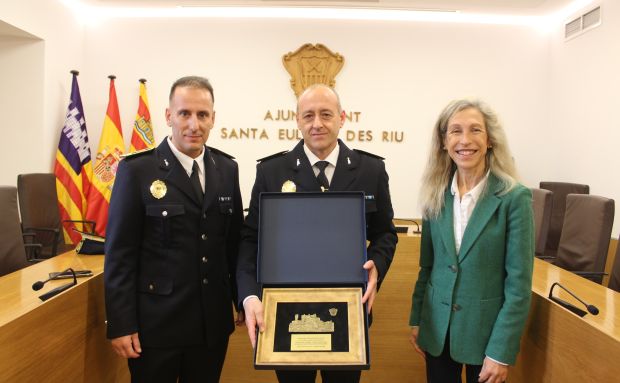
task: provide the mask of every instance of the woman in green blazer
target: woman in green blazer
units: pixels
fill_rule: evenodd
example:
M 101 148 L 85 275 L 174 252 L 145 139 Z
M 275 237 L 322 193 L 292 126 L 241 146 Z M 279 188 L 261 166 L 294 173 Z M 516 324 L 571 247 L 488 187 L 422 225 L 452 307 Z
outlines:
M 461 382 L 461 370 L 465 364 L 468 383 L 479 382 L 495 383 L 505 381 L 509 365 L 515 363 L 530 304 L 534 248 L 534 240 L 530 190 L 516 181 L 516 172 L 503 130 L 494 112 L 480 101 L 458 100 L 449 104 L 440 115 L 434 129 L 431 152 L 424 175 L 421 196 L 424 218 L 420 254 L 420 271 L 413 295 L 410 322 L 412 332 L 410 340 L 416 350 L 426 358 L 427 383 L 442 383 Z

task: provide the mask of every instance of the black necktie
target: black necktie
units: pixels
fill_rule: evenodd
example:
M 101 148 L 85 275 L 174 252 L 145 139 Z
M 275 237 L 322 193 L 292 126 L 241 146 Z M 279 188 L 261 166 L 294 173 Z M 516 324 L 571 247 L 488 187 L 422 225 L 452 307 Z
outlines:
M 200 181 L 199 176 L 200 169 L 196 161 L 194 160 L 192 168 L 192 172 L 190 178 L 191 183 L 196 195 L 201 202 L 204 198 L 204 194 L 201 185 Z
M 322 191 L 327 191 L 329 188 L 329 182 L 326 176 L 325 171 L 326 167 L 330 164 L 326 161 L 319 161 L 315 163 L 315 165 L 319 170 L 319 172 L 316 178 L 318 182 L 321 187 Z

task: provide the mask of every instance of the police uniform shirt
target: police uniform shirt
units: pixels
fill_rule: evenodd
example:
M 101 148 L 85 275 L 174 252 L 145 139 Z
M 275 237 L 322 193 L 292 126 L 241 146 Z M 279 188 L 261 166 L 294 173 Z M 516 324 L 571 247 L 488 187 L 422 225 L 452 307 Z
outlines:
M 192 158 L 178 150 L 172 141 L 170 136 L 168 136 L 167 141 L 170 148 L 172 152 L 188 175 L 188 177 L 191 177 L 193 166 L 194 161 L 196 161 L 199 168 L 199 178 L 201 187 L 204 194 L 205 188 L 205 173 L 204 156 L 205 152 L 204 147 L 200 155 L 196 158 Z
M 330 154 L 323 160 L 326 161 L 330 164 L 325 168 L 325 174 L 328 181 L 331 186 L 331 184 L 338 158 L 340 149 L 339 144 L 337 144 Z M 304 143 L 303 148 L 305 153 L 312 167 L 315 177 L 319 175 L 320 169 L 316 165 L 317 162 L 321 161 Z

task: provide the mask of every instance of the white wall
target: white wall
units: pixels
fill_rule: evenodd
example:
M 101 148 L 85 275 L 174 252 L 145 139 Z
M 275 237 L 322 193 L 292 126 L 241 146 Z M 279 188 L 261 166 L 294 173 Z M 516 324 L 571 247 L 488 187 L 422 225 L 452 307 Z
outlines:
M 558 31 L 553 37 L 551 45 L 551 60 L 550 129 L 551 135 L 541 150 L 546 153 L 544 161 L 551 165 L 539 174 L 540 179 L 582 183 L 589 184 L 591 194 L 601 195 L 616 200 L 616 215 L 613 236 L 617 238 L 620 227 L 620 170 L 618 158 L 620 138 L 620 99 L 619 95 L 620 85 L 620 2 L 613 0 L 600 1 L 602 13 L 602 25 L 584 33 L 577 37 L 565 42 L 562 31 Z
M 2 130 L 0 184 L 15 185 L 17 174 L 29 172 L 49 172 L 53 170 L 53 161 L 69 98 L 71 86 L 69 70 L 74 69 L 81 70 L 83 34 L 82 29 L 73 15 L 57 0 L 2 0 L 0 4 L 0 23 L 9 24 L 9 28 L 0 28 L 0 56 L 7 61 L 0 61 L 2 85 L 0 92 L 3 104 L 1 108 L 3 121 Z
M 547 126 L 547 96 L 548 40 L 537 31 L 523 27 L 389 22 L 262 20 L 152 19 L 121 19 L 86 29 L 85 70 L 82 86 L 90 136 L 98 137 L 103 121 L 108 95 L 108 73 L 118 75 L 116 84 L 125 136 L 128 141 L 137 105 L 138 78 L 146 77 L 157 139 L 161 140 L 168 132 L 163 116 L 169 87 L 176 78 L 189 74 L 205 75 L 213 80 L 216 95 L 216 126 L 209 140 L 209 144 L 235 155 L 241 167 L 241 181 L 246 205 L 253 181 L 255 160 L 271 153 L 291 148 L 295 141 L 277 141 L 275 132 L 282 127 L 295 128 L 294 122 L 264 122 L 263 118 L 267 110 L 294 109 L 295 101 L 287 73 L 281 63 L 282 56 L 305 43 L 322 43 L 345 56 L 346 62 L 335 84 L 346 110 L 361 111 L 361 122 L 345 124 L 343 129 L 374 130 L 373 142 L 349 142 L 349 146 L 386 156 L 396 217 L 418 217 L 417 200 L 419 182 L 434 120 L 444 105 L 453 98 L 475 96 L 488 100 L 503 117 L 516 157 L 526 171 L 537 168 L 527 160 L 530 154 L 528 137 Z M 269 140 L 222 140 L 218 131 L 221 127 L 264 128 L 274 136 Z M 405 131 L 405 143 L 382 143 L 378 136 L 381 130 Z
M 45 147 L 46 143 L 42 136 L 41 131 L 43 124 L 43 72 L 44 43 L 40 40 L 32 37 L 15 28 L 5 25 L 3 27 L 4 35 L 0 35 L 0 83 L 2 87 L 0 94 L 0 115 L 2 119 L 0 126 L 0 136 L 4 143 L 0 152 L 0 162 L 4 169 L 0 174 L 0 185 L 15 185 L 17 174 L 32 171 L 40 162 L 47 163 L 48 159 L 40 155 L 40 148 Z M 14 159 L 23 157 L 26 152 L 30 152 L 30 158 L 24 161 Z
M 603 1 L 603 26 L 566 43 L 562 40 L 562 25 L 558 25 L 550 35 L 525 27 L 489 25 L 367 21 L 265 20 L 235 19 L 118 19 L 83 28 L 55 0 L 0 2 L 0 19 L 45 40 L 44 85 L 44 118 L 40 130 L 42 138 L 40 150 L 45 160 L 18 153 L 13 142 L 4 141 L 2 150 L 10 150 L 33 170 L 49 172 L 67 104 L 70 84 L 69 69 L 78 69 L 92 149 L 96 149 L 108 100 L 108 74 L 115 74 L 123 128 L 128 143 L 137 104 L 139 77 L 146 78 L 157 140 L 169 133 L 163 118 L 169 87 L 176 78 L 189 74 L 207 75 L 215 86 L 217 119 L 209 144 L 235 155 L 240 163 L 242 188 L 247 205 L 257 158 L 292 147 L 295 142 L 276 139 L 278 128 L 295 128 L 294 122 L 263 122 L 266 110 L 294 109 L 294 97 L 281 61 L 281 56 L 307 42 L 322 43 L 345 56 L 346 62 L 336 82 L 345 110 L 362 112 L 360 123 L 346 123 L 344 129 L 374 130 L 374 142 L 346 142 L 351 146 L 386 156 L 396 216 L 418 217 L 417 194 L 432 126 L 439 111 L 451 99 L 468 95 L 485 99 L 497 110 L 503 122 L 525 185 L 536 186 L 541 179 L 590 183 L 593 194 L 605 195 L 620 201 L 615 144 L 620 139 L 613 113 L 617 108 L 619 53 L 617 40 L 620 5 L 612 0 Z M 271 140 L 222 140 L 219 128 L 266 128 Z M 405 131 L 405 143 L 381 144 L 378 135 L 381 130 Z M 4 167 L 0 173 L 4 179 L 14 179 L 14 169 Z M 28 12 L 35 3 L 42 12 Z

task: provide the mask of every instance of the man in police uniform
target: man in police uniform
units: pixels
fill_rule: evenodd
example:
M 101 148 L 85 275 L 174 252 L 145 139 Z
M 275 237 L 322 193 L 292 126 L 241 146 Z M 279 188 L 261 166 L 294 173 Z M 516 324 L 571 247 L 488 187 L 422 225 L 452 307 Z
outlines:
M 229 334 L 235 329 L 231 302 L 236 300 L 234 276 L 238 251 L 239 232 L 243 217 L 236 162 L 229 155 L 204 145 L 214 124 L 213 90 L 207 79 L 199 77 L 185 77 L 176 81 L 171 88 L 166 119 L 173 133 L 156 148 L 129 156 L 120 162 L 111 199 L 105 246 L 105 290 L 107 321 L 107 334 L 117 354 L 127 359 L 133 382 L 217 382 L 224 362 Z
M 385 277 L 393 257 L 397 240 L 395 228 L 392 222 L 393 214 L 388 185 L 388 178 L 382 158 L 365 152 L 351 150 L 337 138 L 345 118 L 337 93 L 326 85 L 314 85 L 305 90 L 298 99 L 297 112 L 297 124 L 303 138 L 291 152 L 283 152 L 260 160 L 251 199 L 250 208 L 242 232 L 237 276 L 240 304 L 244 308 L 247 327 L 252 346 L 256 346 L 256 325 L 262 332 L 265 328 L 262 303 L 260 299 L 261 288 L 256 279 L 257 247 L 257 235 L 259 211 L 259 193 L 264 192 L 295 191 L 365 191 L 366 202 L 367 239 L 370 243 L 367 250 L 368 260 L 363 266 L 368 272 L 368 286 L 362 299 L 370 310 L 376 295 L 379 282 Z M 338 383 L 359 382 L 360 371 L 321 371 L 322 381 L 326 383 Z M 315 381 L 316 370 L 303 371 L 276 371 L 279 382 L 302 383 Z

